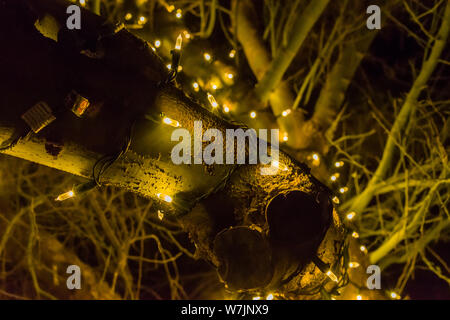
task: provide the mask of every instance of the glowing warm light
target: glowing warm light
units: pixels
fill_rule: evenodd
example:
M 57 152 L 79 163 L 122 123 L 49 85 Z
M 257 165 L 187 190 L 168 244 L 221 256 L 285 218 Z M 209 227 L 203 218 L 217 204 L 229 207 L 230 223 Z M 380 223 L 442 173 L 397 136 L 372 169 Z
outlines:
M 155 40 L 154 45 L 157 49 L 158 48 L 161 46 L 161 41 L 159 40 Z
M 186 39 L 190 39 L 191 37 L 190 33 L 188 31 L 184 31 L 184 34 Z
M 170 71 L 171 69 L 171 64 L 169 64 L 166 66 Z
M 229 56 L 230 58 L 234 58 L 236 53 L 236 52 L 234 49 L 229 52 Z
M 339 162 L 335 162 L 335 167 L 338 167 L 336 168 L 341 167 L 344 165 L 344 162 L 342 161 L 337 161 Z
M 172 202 L 172 198 L 170 196 L 160 193 L 159 194 L 158 192 L 157 197 L 160 199 L 165 201 L 166 202 L 170 203 Z
M 339 204 L 340 202 L 338 197 L 336 196 L 334 196 L 332 200 L 334 203 Z
M 175 6 L 173 5 L 171 5 L 167 7 L 167 11 L 170 13 L 174 11 L 175 10 Z
M 267 295 L 266 300 L 273 300 L 274 298 L 273 293 L 272 295 L 271 293 Z
M 326 274 L 332 281 L 337 282 L 338 282 L 338 279 L 336 275 L 330 270 L 329 271 L 328 270 Z
M 356 213 L 355 212 L 351 212 L 347 214 L 346 218 L 349 220 L 351 220 L 355 217 Z
M 163 220 L 164 216 L 164 213 L 160 210 L 158 210 L 158 216 L 159 220 Z
M 192 85 L 195 91 L 198 92 L 199 90 L 199 84 L 196 82 L 195 81 Z
M 330 178 L 330 180 L 334 182 L 335 181 L 339 178 L 339 173 L 337 173 L 333 174 Z
M 339 189 L 340 193 L 344 193 L 348 191 L 348 188 L 346 187 L 342 187 Z
M 362 300 L 362 296 L 361 295 L 357 295 L 356 298 L 358 300 Z
M 178 72 L 180 72 L 184 69 L 183 68 L 180 64 L 177 69 Z
M 145 24 L 147 20 L 147 18 L 143 16 L 140 16 L 139 19 L 138 23 L 141 24 Z
M 208 53 L 204 53 L 204 55 L 203 55 L 205 60 L 208 61 L 212 60 L 211 59 L 211 55 Z
M 210 103 L 213 108 L 217 108 L 218 106 L 218 104 L 215 99 L 214 96 L 208 93 L 208 95 L 207 96 Z
M 86 2 L 85 0 L 81 0 L 79 1 L 80 5 L 85 6 Z
M 318 167 L 320 164 L 320 158 L 318 154 L 314 153 L 312 156 L 312 165 Z
M 226 105 L 224 105 L 223 108 L 224 112 L 227 113 L 230 111 L 229 107 Z
M 176 13 L 176 17 L 179 19 L 183 18 L 182 17 L 182 10 L 181 9 L 177 9 Z
M 128 20 L 127 21 L 132 19 L 133 15 L 131 13 L 127 13 L 124 18 L 126 19 L 124 20 Z
M 395 292 L 391 292 L 390 295 L 391 298 L 394 299 L 400 299 L 401 297 Z
M 257 296 L 253 297 L 253 300 L 259 300 L 262 298 L 260 296 Z
M 255 111 L 251 111 L 253 112 L 250 112 L 250 118 L 254 119 L 255 117 L 256 119 L 256 115 L 257 115 Z
M 211 86 L 213 90 L 216 90 L 218 88 L 216 84 L 212 84 Z
M 288 169 L 289 168 L 285 165 L 276 160 L 273 160 L 271 163 L 272 166 L 276 168 L 280 169 L 284 171 L 287 171 Z
M 182 42 L 182 36 L 183 35 L 179 34 L 176 40 L 176 42 L 175 49 L 177 50 L 181 50 Z
M 360 266 L 361 265 L 357 262 L 349 262 L 348 266 L 351 268 L 356 268 Z
M 227 73 L 225 74 L 228 79 L 233 79 L 234 75 L 231 73 Z
M 74 191 L 70 190 L 72 191 L 69 191 L 65 193 L 59 195 L 55 200 L 56 201 L 62 201 L 66 200 L 75 196 L 75 195 Z
M 164 117 L 163 119 L 163 123 L 164 123 L 171 126 L 176 127 L 180 127 L 180 123 L 178 121 L 171 119 L 167 117 Z
M 288 141 L 288 134 L 286 133 L 284 133 L 283 140 L 284 142 Z
M 352 237 L 356 239 L 357 238 L 359 238 L 359 234 L 355 231 L 352 233 Z
M 291 113 L 291 109 L 287 109 L 282 112 L 282 116 L 285 117 Z
M 363 245 L 360 246 L 360 252 L 361 250 L 364 254 L 365 253 L 367 252 L 367 248 Z

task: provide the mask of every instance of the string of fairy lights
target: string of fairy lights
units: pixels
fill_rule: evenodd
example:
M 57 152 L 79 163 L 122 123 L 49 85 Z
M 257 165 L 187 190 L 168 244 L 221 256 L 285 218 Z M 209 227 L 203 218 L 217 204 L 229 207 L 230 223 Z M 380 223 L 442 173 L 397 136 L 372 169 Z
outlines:
M 333 268 L 316 257 L 312 262 L 336 285 L 332 292 L 327 292 L 322 285 L 308 292 L 302 292 L 302 294 L 314 294 L 321 293 L 323 297 L 335 300 L 340 294 L 339 289 L 349 284 L 347 271 L 362 267 L 358 261 L 348 261 L 343 257 L 348 255 L 348 245 L 345 240 L 337 260 L 340 265 Z M 191 81 L 190 88 L 196 93 L 204 92 L 204 97 L 213 111 L 219 110 L 225 114 L 229 114 L 235 109 L 230 101 L 223 101 L 219 103 L 213 93 L 220 89 L 219 84 L 212 81 L 206 82 L 199 79 Z M 185 30 L 177 35 L 174 48 L 171 52 L 171 62 L 166 65 L 168 70 L 170 70 L 167 82 L 172 82 L 178 73 L 183 70 L 180 60 L 183 41 L 193 40 L 194 36 L 189 30 Z M 111 160 L 106 164 L 101 165 L 100 172 L 96 178 L 95 171 L 96 164 L 94 168 L 94 182 L 85 183 L 59 195 L 55 200 L 64 201 L 75 197 L 95 187 L 100 185 L 100 177 L 112 163 Z M 342 196 L 350 189 L 346 186 L 339 184 L 342 174 L 340 170 L 345 167 L 345 161 L 339 160 L 334 163 L 335 172 L 330 175 L 330 182 Z M 147 15 L 125 12 L 123 16 L 124 20 L 131 28 L 136 25 L 130 22 L 135 19 L 137 26 L 144 26 L 148 21 Z M 255 292 L 251 298 L 257 300 L 289 299 L 286 295 L 275 292 Z M 175 18 L 181 21 L 183 17 L 183 10 L 165 2 L 161 2 L 169 14 L 173 14 Z M 177 128 L 183 126 L 179 120 L 170 118 L 162 114 L 159 121 L 165 125 Z M 306 158 L 312 167 L 318 167 L 321 163 L 321 156 L 317 153 L 313 152 Z M 159 191 L 155 196 L 161 201 L 170 204 L 174 201 L 173 196 Z M 205 63 L 211 65 L 215 58 L 211 52 L 205 51 L 201 53 Z M 151 46 L 152 50 L 156 52 L 163 46 L 163 39 L 154 39 Z M 236 76 L 233 71 L 225 71 L 222 76 L 233 84 Z M 288 171 L 289 167 L 278 161 L 273 161 L 270 165 L 283 171 Z M 348 225 L 357 218 L 358 214 L 354 212 L 349 212 L 344 215 Z M 348 238 L 359 239 L 359 232 L 348 227 Z M 288 107 L 275 117 L 287 117 L 293 114 L 292 109 Z M 397 300 L 402 298 L 396 291 L 388 291 L 387 296 L 391 299 Z M 230 59 L 234 59 L 237 55 L 236 49 L 231 49 L 226 56 Z M 248 114 L 249 119 L 256 119 L 259 111 L 251 110 Z M 359 300 L 368 299 L 364 295 L 358 292 L 354 299 Z M 368 253 L 367 247 L 361 244 L 359 248 L 364 255 Z M 282 142 L 288 142 L 288 133 L 284 132 L 281 138 Z M 84 7 L 88 5 L 89 0 L 78 0 L 79 4 Z M 340 202 L 340 198 L 336 195 L 331 199 L 337 206 Z M 164 216 L 163 210 L 158 210 L 158 218 L 162 220 Z M 120 154 L 112 159 L 115 162 L 123 153 L 123 149 Z M 331 270 L 340 271 L 337 275 Z M 242 298 L 250 298 L 243 294 Z

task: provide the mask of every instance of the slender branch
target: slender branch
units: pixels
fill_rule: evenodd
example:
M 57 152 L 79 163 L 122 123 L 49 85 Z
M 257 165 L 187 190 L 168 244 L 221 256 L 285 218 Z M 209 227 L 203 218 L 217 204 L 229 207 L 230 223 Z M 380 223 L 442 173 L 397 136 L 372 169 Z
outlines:
M 328 4 L 329 0 L 315 0 L 308 5 L 302 14 L 296 21 L 291 31 L 291 36 L 287 44 L 287 46 L 278 51 L 278 54 L 272 62 L 269 68 L 265 73 L 262 79 L 258 83 L 254 91 L 261 101 L 267 101 L 272 92 L 281 81 L 284 74 L 294 58 L 310 31 Z
M 374 194 L 374 190 L 373 186 L 386 177 L 392 163 L 396 146 L 395 142 L 405 129 L 411 116 L 416 108 L 418 98 L 438 63 L 441 54 L 447 42 L 450 26 L 450 2 L 447 2 L 440 29 L 439 30 L 430 55 L 423 65 L 420 72 L 407 96 L 405 101 L 394 123 L 390 133 L 380 162 L 373 176 L 370 180 L 366 188 L 354 201 L 350 208 L 351 211 L 362 212 L 367 206 L 371 200 Z

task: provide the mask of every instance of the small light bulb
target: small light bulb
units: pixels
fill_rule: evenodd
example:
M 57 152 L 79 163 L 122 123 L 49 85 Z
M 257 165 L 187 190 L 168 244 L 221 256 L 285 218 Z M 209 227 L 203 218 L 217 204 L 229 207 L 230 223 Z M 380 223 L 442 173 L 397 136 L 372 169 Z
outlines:
M 161 41 L 159 40 L 155 40 L 154 45 L 157 49 L 158 48 L 161 46 Z
M 175 6 L 173 5 L 171 5 L 167 7 L 167 11 L 170 13 L 174 11 L 175 10 Z
M 276 160 L 273 160 L 271 163 L 272 166 L 276 168 L 281 169 L 283 171 L 287 171 L 288 169 L 288 167 Z
M 344 162 L 342 161 L 337 161 L 339 162 L 335 162 L 335 167 L 338 167 L 336 168 L 341 167 L 344 165 Z
M 164 117 L 163 119 L 163 123 L 164 123 L 171 126 L 176 127 L 180 127 L 180 123 L 178 121 L 171 119 L 167 117 Z
M 165 200 L 163 201 L 170 203 L 172 202 L 172 198 L 170 196 L 160 193 L 158 193 L 157 196 L 160 199 Z
M 340 202 L 338 197 L 336 196 L 334 196 L 332 200 L 334 203 L 339 204 Z
M 195 82 L 192 84 L 195 91 L 198 92 L 199 90 L 199 84 L 196 82 Z
M 338 282 L 338 279 L 336 275 L 330 270 L 328 270 L 326 274 L 332 281 L 337 282 Z
M 182 42 L 182 34 L 179 34 L 176 40 L 176 42 L 175 49 L 177 50 L 181 50 Z
M 207 53 L 204 53 L 204 58 L 206 61 L 210 61 L 211 59 L 211 55 Z
M 360 266 L 361 265 L 357 262 L 349 262 L 348 266 L 351 268 L 356 268 Z
M 271 293 L 267 295 L 266 300 L 273 300 L 274 298 L 273 293 L 272 295 Z
M 366 253 L 367 252 L 367 248 L 363 245 L 360 246 L 360 251 L 364 253 Z
M 311 162 L 312 166 L 318 167 L 320 164 L 320 158 L 319 154 L 315 153 L 310 157 L 312 157 L 312 161 Z
M 170 71 L 171 69 L 171 64 L 168 64 L 167 67 Z
M 339 173 L 337 173 L 333 174 L 330 178 L 330 180 L 334 182 L 335 181 L 339 178 Z
M 233 79 L 234 75 L 231 73 L 226 73 L 226 77 L 229 79 Z
M 253 300 L 259 300 L 262 298 L 260 296 L 257 296 L 253 297 Z
M 85 6 L 86 2 L 85 0 L 81 0 L 79 1 L 80 5 Z
M 75 195 L 74 191 L 72 190 L 70 191 L 69 191 L 65 193 L 59 195 L 55 200 L 56 201 L 63 201 L 74 197 Z
M 178 72 L 180 72 L 184 69 L 183 68 L 180 64 L 177 69 Z
M 400 299 L 401 297 L 395 292 L 391 292 L 390 295 L 392 299 Z
M 257 115 L 255 111 L 251 111 L 253 112 L 250 112 L 250 118 L 254 119 L 255 117 L 256 119 L 256 115 Z
M 140 16 L 139 19 L 138 23 L 142 25 L 143 24 L 145 24 L 147 20 L 146 17 L 142 16 Z
M 213 108 L 217 108 L 218 106 L 218 104 L 215 99 L 214 96 L 208 93 L 207 96 L 210 103 Z
M 184 31 L 184 35 L 186 39 L 190 39 L 191 37 L 190 33 L 188 31 Z
M 352 237 L 356 239 L 359 238 L 359 234 L 355 231 L 352 233 Z
M 361 295 L 357 295 L 356 298 L 358 300 L 362 300 L 362 296 Z
M 355 217 L 356 213 L 355 212 L 351 212 L 347 214 L 346 218 L 349 220 L 351 220 Z
M 346 187 L 341 187 L 339 190 L 341 194 L 342 192 L 342 194 L 348 191 L 348 188 Z
M 127 20 L 127 21 L 132 19 L 133 15 L 131 13 L 127 13 L 125 16 L 125 20 Z
M 236 52 L 234 49 L 229 52 L 229 56 L 230 58 L 234 58 L 236 53 Z
M 291 113 L 291 109 L 287 109 L 282 112 L 282 116 L 285 117 Z
M 230 111 L 229 107 L 226 105 L 224 105 L 223 108 L 224 112 L 227 113 Z
M 216 84 L 212 84 L 211 86 L 213 90 L 216 90 L 217 89 L 217 85 Z
M 181 19 L 182 17 L 182 10 L 181 9 L 177 9 L 176 14 L 176 18 Z
M 288 141 L 288 134 L 286 133 L 284 133 L 283 140 L 284 142 Z

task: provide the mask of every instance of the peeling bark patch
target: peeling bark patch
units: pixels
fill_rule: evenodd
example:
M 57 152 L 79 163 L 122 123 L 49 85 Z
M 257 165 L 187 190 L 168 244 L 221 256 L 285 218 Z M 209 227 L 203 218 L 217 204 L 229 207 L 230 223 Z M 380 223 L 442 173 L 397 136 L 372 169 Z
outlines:
M 63 144 L 54 142 L 46 141 L 45 146 L 45 148 L 46 152 L 56 158 L 58 157 L 63 148 Z

